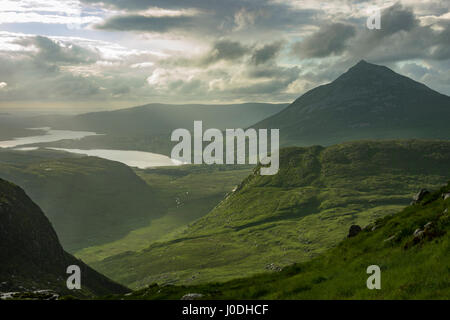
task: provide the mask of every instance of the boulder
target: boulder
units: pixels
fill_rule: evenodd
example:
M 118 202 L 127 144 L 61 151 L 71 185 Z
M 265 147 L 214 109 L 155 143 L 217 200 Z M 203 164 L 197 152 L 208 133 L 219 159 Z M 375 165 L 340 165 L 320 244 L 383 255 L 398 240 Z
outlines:
M 347 236 L 348 238 L 353 237 L 359 234 L 362 230 L 360 226 L 358 225 L 352 225 L 349 230 L 348 236 Z
M 413 234 L 414 237 L 417 237 L 423 233 L 423 232 L 424 231 L 419 228 L 415 230 Z
M 450 193 L 444 193 L 442 196 L 443 199 L 446 200 L 450 198 Z
M 429 191 L 425 189 L 421 189 L 413 198 L 413 199 L 416 203 L 421 201 L 428 193 L 429 195 Z

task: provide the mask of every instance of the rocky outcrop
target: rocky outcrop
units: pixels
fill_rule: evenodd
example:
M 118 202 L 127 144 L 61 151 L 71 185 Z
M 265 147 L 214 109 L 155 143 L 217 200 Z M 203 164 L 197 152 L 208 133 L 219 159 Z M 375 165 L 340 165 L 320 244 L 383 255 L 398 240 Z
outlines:
M 430 193 L 429 191 L 425 189 L 421 189 L 418 193 L 413 196 L 413 200 L 410 204 L 410 205 L 414 205 L 419 203 L 419 202 L 423 200 L 424 197 Z

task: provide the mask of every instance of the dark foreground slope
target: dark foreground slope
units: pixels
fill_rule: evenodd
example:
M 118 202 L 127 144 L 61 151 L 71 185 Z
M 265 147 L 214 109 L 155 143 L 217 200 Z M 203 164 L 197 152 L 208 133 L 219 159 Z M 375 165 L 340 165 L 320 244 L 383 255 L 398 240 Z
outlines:
M 109 242 L 119 239 L 132 230 L 147 225 L 154 218 L 160 217 L 165 210 L 154 191 L 127 166 L 120 163 L 94 157 L 74 156 L 67 153 L 48 151 L 36 151 L 28 152 L 5 150 L 0 150 L 0 177 L 21 186 L 44 211 L 54 227 L 65 249 L 71 252 L 90 246 Z
M 52 290 L 62 294 L 71 294 L 84 296 L 99 295 L 106 295 L 112 293 L 124 293 L 128 291 L 125 287 L 117 284 L 93 270 L 82 262 L 64 251 L 58 240 L 57 236 L 50 223 L 41 210 L 25 193 L 22 189 L 0 178 L 0 292 L 21 291 Z M 70 291 L 66 288 L 67 268 L 71 265 L 78 265 L 81 269 L 81 280 L 82 290 L 77 292 Z
M 346 141 L 365 139 L 401 139 L 405 138 L 434 139 L 450 139 L 450 127 L 447 122 L 450 117 L 450 97 L 439 93 L 418 82 L 396 73 L 386 67 L 361 61 L 331 83 L 314 88 L 303 95 L 281 112 L 258 123 L 253 127 L 260 128 L 279 128 L 282 145 L 286 146 L 301 145 L 329 145 Z
M 329 147 L 289 148 L 283 149 L 280 154 L 280 171 L 275 176 L 261 176 L 258 169 L 242 182 L 240 186 L 209 213 L 190 225 L 185 231 L 166 241 L 153 244 L 144 250 L 116 255 L 92 264 L 94 268 L 115 280 L 133 288 L 138 288 L 154 282 L 162 284 L 187 284 L 227 280 L 259 273 L 264 271 L 271 272 L 296 262 L 307 261 L 335 245 L 344 237 L 352 224 L 366 225 L 377 219 L 397 212 L 409 204 L 413 195 L 421 188 L 436 188 L 447 182 L 450 175 L 450 142 L 406 140 L 402 141 L 366 141 L 341 144 Z
M 364 228 L 357 236 L 343 240 L 337 247 L 308 262 L 287 267 L 278 273 L 261 275 L 220 284 L 211 283 L 203 285 L 186 287 L 178 286 L 161 287 L 154 285 L 136 292 L 126 299 L 178 299 L 188 293 L 201 293 L 204 299 L 446 299 L 450 299 L 450 235 L 450 184 L 438 191 L 428 195 L 419 203 L 408 207 L 396 214 L 378 220 Z M 368 276 L 366 270 L 369 265 L 378 265 L 381 269 L 381 290 L 368 290 L 366 284 Z M 445 201 L 443 195 L 449 194 Z

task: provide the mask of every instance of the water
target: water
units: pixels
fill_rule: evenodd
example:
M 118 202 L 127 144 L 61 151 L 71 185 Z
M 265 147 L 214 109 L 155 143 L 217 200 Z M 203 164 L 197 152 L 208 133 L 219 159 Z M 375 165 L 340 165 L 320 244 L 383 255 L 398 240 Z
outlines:
M 45 143 L 68 139 L 73 140 L 77 140 L 81 139 L 85 137 L 97 135 L 98 134 L 94 132 L 80 131 L 58 130 L 53 130 L 47 127 L 42 128 L 31 128 L 28 130 L 41 130 L 46 131 L 44 135 L 15 138 L 11 140 L 4 141 L 0 141 L 0 148 L 12 148 L 23 145 L 39 143 Z
M 89 156 L 93 156 L 123 163 L 131 167 L 137 167 L 143 169 L 162 166 L 175 166 L 183 164 L 183 163 L 177 160 L 173 160 L 166 156 L 148 152 L 121 150 L 93 149 L 91 150 L 71 149 L 59 148 L 47 148 L 48 149 L 70 152 L 70 153 L 81 154 Z M 78 140 L 88 136 L 99 135 L 94 132 L 59 130 L 53 130 L 47 127 L 43 128 L 30 128 L 30 130 L 41 130 L 46 131 L 44 135 L 25 137 L 16 138 L 6 141 L 0 141 L 0 148 L 7 148 L 24 152 L 37 150 L 40 147 L 20 147 L 22 146 L 30 144 L 53 142 L 66 139 L 74 140 Z
M 165 166 L 174 166 L 184 164 L 178 160 L 174 160 L 164 155 L 147 152 L 136 151 L 116 150 L 98 149 L 86 150 L 76 149 L 54 148 L 47 148 L 49 149 L 69 152 L 72 153 L 81 154 L 89 156 L 93 156 L 102 158 L 123 163 L 131 167 L 135 167 L 143 169 L 154 167 Z

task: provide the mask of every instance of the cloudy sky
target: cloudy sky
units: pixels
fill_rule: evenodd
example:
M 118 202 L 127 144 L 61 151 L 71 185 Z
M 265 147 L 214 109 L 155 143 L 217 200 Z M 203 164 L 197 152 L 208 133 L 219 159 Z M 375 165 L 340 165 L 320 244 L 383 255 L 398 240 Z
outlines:
M 154 102 L 177 103 L 224 103 L 253 101 L 262 102 L 289 102 L 315 86 L 331 81 L 361 59 L 388 66 L 443 93 L 450 95 L 450 0 L 365 1 L 345 0 L 325 1 L 305 0 L 27 0 L 0 0 L 0 108 L 22 107 L 87 108 L 116 108 Z M 367 18 L 375 8 L 381 9 L 381 30 L 371 30 L 366 27 Z

